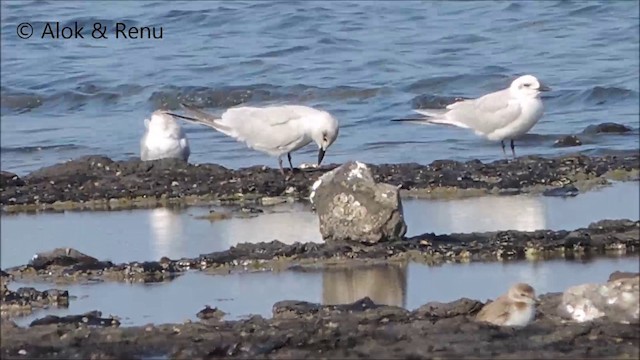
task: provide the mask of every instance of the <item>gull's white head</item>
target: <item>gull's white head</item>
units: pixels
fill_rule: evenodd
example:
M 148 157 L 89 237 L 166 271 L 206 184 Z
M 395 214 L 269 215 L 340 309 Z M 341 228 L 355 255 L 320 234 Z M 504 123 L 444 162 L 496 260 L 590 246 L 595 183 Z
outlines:
M 507 295 L 509 299 L 515 302 L 523 302 L 531 305 L 535 304 L 539 301 L 535 294 L 535 290 L 529 285 L 525 283 L 519 283 L 512 286 L 509 290 Z
M 511 83 L 510 87 L 511 93 L 519 96 L 530 97 L 539 97 L 540 92 L 552 90 L 546 86 L 538 80 L 535 76 L 531 75 L 525 75 L 516 79 Z
M 173 117 L 162 110 L 155 110 L 151 115 L 151 119 L 145 119 L 145 126 L 151 134 L 152 133 L 156 134 L 163 133 L 172 134 L 180 132 L 180 127 L 178 123 L 173 119 Z
M 339 132 L 339 125 L 337 120 L 332 115 L 327 112 L 321 111 L 311 125 L 311 137 L 319 148 L 318 159 L 318 166 L 321 163 L 327 149 L 334 143 L 338 136 Z

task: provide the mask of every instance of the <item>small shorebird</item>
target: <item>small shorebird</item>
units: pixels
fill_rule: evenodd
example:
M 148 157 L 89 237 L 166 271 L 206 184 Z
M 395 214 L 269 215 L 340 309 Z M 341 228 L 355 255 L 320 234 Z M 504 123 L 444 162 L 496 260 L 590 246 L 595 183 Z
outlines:
M 475 130 L 476 135 L 483 136 L 489 140 L 501 142 L 503 152 L 506 156 L 504 140 L 509 139 L 513 156 L 515 158 L 515 147 L 514 140 L 528 132 L 539 120 L 545 111 L 539 94 L 543 91 L 547 91 L 551 89 L 544 85 L 535 77 L 531 75 L 524 75 L 514 80 L 509 88 L 494 92 L 475 99 L 462 100 L 449 105 L 444 109 L 419 109 L 414 111 L 427 117 L 423 119 L 399 119 L 393 121 L 407 121 L 425 124 L 440 124 Z
M 146 130 L 140 141 L 140 154 L 141 160 L 146 161 L 168 158 L 178 158 L 187 161 L 190 155 L 190 147 L 185 133 L 178 123 L 167 113 L 161 110 L 157 110 L 151 114 L 151 119 L 145 119 L 144 122 Z
M 476 321 L 486 322 L 501 326 L 512 326 L 521 327 L 525 326 L 534 320 L 536 312 L 535 306 L 538 301 L 534 290 L 530 285 L 523 283 L 519 283 L 514 285 L 509 289 L 508 293 L 499 297 L 494 301 L 484 306 L 476 316 Z
M 241 142 L 245 142 L 248 147 L 277 157 L 281 174 L 285 176 L 282 164 L 282 155 L 287 154 L 292 171 L 291 152 L 301 148 L 312 142 L 316 143 L 319 149 L 318 156 L 318 167 L 322 161 L 326 151 L 337 138 L 339 131 L 338 121 L 328 112 L 305 106 L 291 105 L 260 107 L 237 107 L 228 109 L 219 118 L 184 104 L 181 105 L 193 116 L 186 116 L 170 113 L 170 115 L 195 123 L 210 127 Z

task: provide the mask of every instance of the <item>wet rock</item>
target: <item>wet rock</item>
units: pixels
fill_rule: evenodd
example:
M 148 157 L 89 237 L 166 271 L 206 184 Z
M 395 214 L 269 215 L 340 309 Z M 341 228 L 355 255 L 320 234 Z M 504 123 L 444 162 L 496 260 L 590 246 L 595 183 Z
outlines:
M 208 220 L 212 222 L 217 221 L 230 219 L 232 216 L 232 214 L 228 212 L 221 212 L 213 210 L 210 210 L 208 214 L 199 216 L 196 216 L 195 219 L 201 219 Z
M 639 276 L 640 276 L 640 273 L 626 272 L 617 271 L 609 275 L 608 283 L 609 282 L 611 282 L 615 280 L 626 278 L 633 278 Z
M 37 269 L 42 269 L 54 265 L 60 266 L 81 265 L 89 267 L 100 264 L 100 261 L 93 257 L 87 255 L 71 248 L 57 248 L 48 252 L 39 253 L 35 255 L 30 262 L 30 265 Z
M 3 189 L 9 187 L 19 187 L 25 185 L 25 182 L 21 179 L 15 174 L 10 172 L 4 171 L 0 171 L 0 189 Z
M 586 127 L 583 131 L 583 133 L 588 134 L 612 133 L 624 133 L 632 131 L 632 129 L 625 125 L 611 122 L 608 122 L 595 125 L 590 125 Z
M 384 318 L 391 319 L 408 318 L 410 312 L 400 307 L 375 304 L 368 296 L 349 304 L 323 305 L 302 301 L 295 301 L 287 300 L 278 302 L 274 305 L 272 310 L 274 319 L 288 319 L 300 317 L 318 316 L 323 317 L 331 317 L 346 313 L 352 314 L 357 313 L 366 313 L 366 319 L 380 319 Z
M 567 185 L 562 187 L 549 189 L 543 192 L 543 196 L 554 197 L 573 197 L 578 195 L 579 191 L 575 186 L 571 185 Z
M 4 282 L 11 279 L 11 275 L 3 270 L 0 270 L 0 279 Z
M 223 318 L 225 314 L 226 313 L 220 310 L 216 307 L 212 308 L 208 305 L 205 305 L 205 308 L 198 312 L 196 316 L 201 319 L 214 319 L 218 320 Z
M 63 324 L 84 324 L 88 326 L 95 326 L 108 327 L 112 326 L 116 327 L 120 325 L 120 323 L 117 319 L 111 318 L 102 318 L 102 313 L 99 311 L 92 311 L 81 315 L 70 315 L 61 317 L 53 315 L 49 315 L 45 317 L 35 320 L 30 323 L 30 327 L 54 324 L 58 325 Z
M 239 209 L 240 212 L 248 214 L 259 214 L 264 213 L 264 210 L 258 208 L 245 206 Z
M 558 310 L 562 300 L 563 292 L 554 292 L 552 293 L 542 294 L 538 296 L 540 300 L 536 310 L 536 319 L 550 319 L 554 321 L 561 322 L 565 320 L 562 315 Z
M 22 287 L 14 291 L 8 289 L 5 283 L 2 283 L 0 290 L 0 312 L 14 316 L 19 315 L 27 315 L 37 308 L 46 308 L 50 306 L 54 306 L 62 308 L 68 307 L 69 303 L 69 293 L 65 290 L 51 289 L 43 291 L 39 291 L 31 287 Z
M 194 261 L 174 260 L 163 257 L 160 261 L 142 262 L 134 262 L 115 265 L 110 261 L 100 261 L 90 256 L 69 248 L 59 248 L 52 251 L 37 254 L 27 265 L 17 266 L 6 269 L 6 273 L 13 279 L 31 280 L 35 279 L 44 280 L 53 280 L 70 283 L 79 282 L 91 282 L 108 280 L 150 282 L 170 281 L 188 269 L 197 266 Z
M 138 159 L 115 161 L 103 156 L 88 156 L 41 169 L 23 177 L 24 185 L 5 185 L 0 193 L 0 203 L 5 211 L 21 211 L 55 209 L 118 209 L 147 208 L 173 203 L 183 205 L 221 203 L 252 203 L 264 198 L 279 199 L 283 197 L 300 200 L 309 196 L 312 184 L 323 174 L 337 167 L 333 165 L 295 172 L 286 183 L 277 169 L 258 166 L 234 170 L 213 164 L 189 164 L 174 158 L 143 162 Z M 411 194 L 432 198 L 450 197 L 458 192 L 480 195 L 504 192 L 536 192 L 546 188 L 600 179 L 615 175 L 616 179 L 636 178 L 640 163 L 640 157 L 637 150 L 604 156 L 569 155 L 555 158 L 544 158 L 535 156 L 523 157 L 507 162 L 502 160 L 484 164 L 477 160 L 463 162 L 439 160 L 428 165 L 410 164 L 369 165 L 375 181 L 394 185 Z
M 317 180 L 319 184 L 313 186 L 314 190 L 312 200 L 320 220 L 320 231 L 325 241 L 354 241 L 369 244 L 374 244 L 379 242 L 399 240 L 403 237 L 407 229 L 403 216 L 402 206 L 398 188 L 392 185 L 381 183 L 376 183 L 368 166 L 360 162 L 349 162 L 325 174 Z
M 558 309 L 559 313 L 564 316 L 578 322 L 590 321 L 604 316 L 613 321 L 625 323 L 638 323 L 640 316 L 640 276 L 633 277 L 624 277 L 613 280 L 603 284 L 584 284 L 572 287 L 566 290 L 562 297 L 562 301 Z
M 464 315 L 473 316 L 479 311 L 480 311 L 484 304 L 476 300 L 465 298 L 460 299 L 449 303 L 435 302 L 430 302 L 420 307 L 413 312 L 416 316 L 434 318 L 446 318 Z
M 553 146 L 556 147 L 571 147 L 578 146 L 582 145 L 582 141 L 576 136 L 575 135 L 571 135 L 569 136 L 565 136 L 555 141 Z

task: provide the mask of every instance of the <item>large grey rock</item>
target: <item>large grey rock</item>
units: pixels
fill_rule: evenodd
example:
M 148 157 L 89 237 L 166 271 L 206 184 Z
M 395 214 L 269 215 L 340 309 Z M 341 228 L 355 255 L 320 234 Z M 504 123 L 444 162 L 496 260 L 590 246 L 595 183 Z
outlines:
M 638 323 L 640 314 L 640 276 L 636 276 L 630 277 L 621 277 L 611 280 L 604 284 L 584 284 L 571 287 L 564 292 L 558 309 L 561 316 L 580 322 L 590 321 L 597 318 L 605 316 L 613 321 L 624 323 Z
M 30 264 L 37 269 L 43 269 L 51 265 L 68 266 L 78 264 L 96 264 L 100 262 L 97 259 L 72 248 L 57 248 L 53 250 L 45 252 L 38 253 L 31 258 Z
M 365 163 L 358 162 L 349 162 L 321 176 L 313 186 L 310 198 L 316 209 L 320 221 L 320 231 L 325 241 L 355 241 L 368 244 L 400 239 L 405 235 L 407 228 L 404 221 L 401 201 L 398 188 L 392 185 L 375 182 L 371 172 Z

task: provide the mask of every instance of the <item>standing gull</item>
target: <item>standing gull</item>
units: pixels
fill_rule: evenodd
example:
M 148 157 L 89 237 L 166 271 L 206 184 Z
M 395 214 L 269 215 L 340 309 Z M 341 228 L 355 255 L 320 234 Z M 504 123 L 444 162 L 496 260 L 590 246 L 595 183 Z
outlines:
M 526 133 L 536 124 L 543 115 L 544 109 L 539 92 L 551 90 L 535 77 L 531 75 L 524 75 L 514 80 L 509 88 L 487 94 L 478 98 L 459 101 L 449 105 L 444 109 L 420 109 L 414 111 L 427 117 L 419 120 L 393 120 L 397 121 L 409 121 L 423 123 L 448 125 L 475 130 L 476 135 L 483 136 L 492 141 L 501 141 L 503 153 L 506 155 L 504 140 L 509 139 L 513 156 L 515 158 L 515 149 L 514 140 Z
M 146 161 L 168 158 L 178 158 L 187 161 L 190 155 L 190 147 L 186 136 L 183 130 L 177 122 L 165 111 L 158 110 L 152 113 L 151 119 L 144 119 L 145 128 L 145 132 L 140 142 L 140 154 L 141 160 Z
M 181 105 L 193 116 L 186 116 L 170 113 L 170 115 L 192 122 L 210 127 L 241 142 L 245 142 L 248 147 L 277 157 L 281 174 L 285 176 L 282 164 L 282 155 L 287 154 L 292 171 L 291 152 L 301 148 L 312 142 L 316 143 L 319 149 L 318 156 L 318 167 L 322 161 L 326 151 L 335 141 L 339 132 L 338 121 L 328 112 L 305 106 L 291 105 L 260 107 L 239 107 L 228 109 L 219 118 L 184 104 Z

